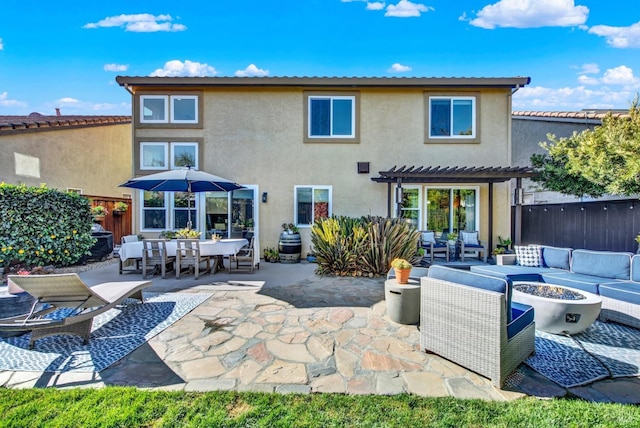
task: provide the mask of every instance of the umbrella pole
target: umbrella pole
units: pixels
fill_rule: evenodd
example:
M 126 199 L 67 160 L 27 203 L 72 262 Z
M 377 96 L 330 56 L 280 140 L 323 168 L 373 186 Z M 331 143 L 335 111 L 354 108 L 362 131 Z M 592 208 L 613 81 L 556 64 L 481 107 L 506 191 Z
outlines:
M 187 200 L 188 206 L 188 216 L 186 226 L 187 224 L 187 229 L 191 230 L 192 229 L 191 212 L 191 200 L 190 200 L 192 192 L 191 191 L 191 182 L 189 182 L 188 185 L 188 196 Z

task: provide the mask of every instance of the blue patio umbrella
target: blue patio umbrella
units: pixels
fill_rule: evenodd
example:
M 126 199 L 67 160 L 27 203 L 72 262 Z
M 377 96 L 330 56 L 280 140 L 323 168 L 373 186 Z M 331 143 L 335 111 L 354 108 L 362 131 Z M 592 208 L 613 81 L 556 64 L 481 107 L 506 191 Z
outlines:
M 177 169 L 133 178 L 124 183 L 119 186 L 150 191 L 186 192 L 189 193 L 213 191 L 223 191 L 227 192 L 243 188 L 245 187 L 225 178 L 187 167 L 182 169 Z M 191 207 L 189 202 L 188 207 L 188 222 L 187 227 L 191 228 Z

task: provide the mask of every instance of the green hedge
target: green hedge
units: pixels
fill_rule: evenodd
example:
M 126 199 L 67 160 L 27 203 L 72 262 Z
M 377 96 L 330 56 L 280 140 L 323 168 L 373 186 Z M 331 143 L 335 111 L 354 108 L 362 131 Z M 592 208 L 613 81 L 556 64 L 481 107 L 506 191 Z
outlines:
M 390 267 L 391 261 L 396 258 L 402 258 L 412 262 L 419 260 L 417 251 L 420 234 L 416 229 L 403 218 L 390 218 L 369 216 L 360 218 L 353 218 L 341 216 L 334 216 L 330 218 L 321 218 L 315 222 L 311 232 L 311 239 L 317 258 L 318 267 L 316 272 L 320 274 L 330 274 L 342 276 L 373 276 L 386 275 Z
M 92 217 L 88 200 L 79 195 L 41 187 L 33 187 L 0 183 L 0 266 L 5 267 L 21 264 L 29 268 L 37 266 L 67 266 L 76 263 L 85 255 L 90 254 L 89 250 L 96 241 L 91 235 Z

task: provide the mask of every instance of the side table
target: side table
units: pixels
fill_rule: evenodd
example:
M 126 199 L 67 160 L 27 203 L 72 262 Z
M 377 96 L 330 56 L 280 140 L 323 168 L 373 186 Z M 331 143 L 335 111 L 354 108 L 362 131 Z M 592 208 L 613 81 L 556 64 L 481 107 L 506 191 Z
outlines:
M 396 323 L 405 324 L 418 324 L 420 316 L 420 282 L 410 278 L 408 284 L 398 284 L 397 280 L 393 278 L 385 281 L 385 297 L 387 313 L 390 319 Z

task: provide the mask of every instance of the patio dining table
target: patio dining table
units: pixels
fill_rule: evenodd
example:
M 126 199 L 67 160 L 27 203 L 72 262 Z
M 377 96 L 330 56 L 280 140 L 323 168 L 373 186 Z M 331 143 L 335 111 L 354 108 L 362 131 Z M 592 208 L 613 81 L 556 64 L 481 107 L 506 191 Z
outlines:
M 203 240 L 199 243 L 201 255 L 206 256 L 215 256 L 217 260 L 216 264 L 216 268 L 220 268 L 225 269 L 222 260 L 224 256 L 231 256 L 237 254 L 239 250 L 250 243 L 247 239 L 223 239 L 218 241 L 208 240 Z M 137 241 L 122 244 L 119 251 L 119 257 L 123 263 L 130 259 L 138 259 L 142 258 L 143 252 L 143 241 Z M 169 240 L 166 242 L 167 256 L 173 257 L 176 256 L 177 244 L 177 240 Z

